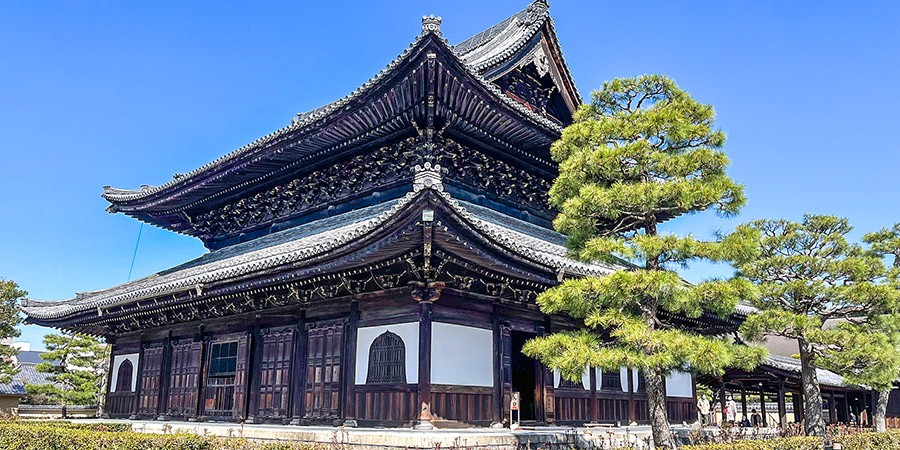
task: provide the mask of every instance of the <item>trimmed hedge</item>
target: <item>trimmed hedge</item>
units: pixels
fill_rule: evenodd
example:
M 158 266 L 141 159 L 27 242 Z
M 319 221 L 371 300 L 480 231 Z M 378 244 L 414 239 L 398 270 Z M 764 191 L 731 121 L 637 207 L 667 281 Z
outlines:
M 167 435 L 138 433 L 124 430 L 120 425 L 130 428 L 130 424 L 76 424 L 64 422 L 33 422 L 13 421 L 0 424 L 0 449 L 7 450 L 316 450 L 317 446 L 300 443 L 263 443 L 249 442 L 243 439 L 216 438 L 189 434 L 173 434 Z
M 765 440 L 745 440 L 728 443 L 707 444 L 683 446 L 680 450 L 820 450 L 823 448 L 822 439 L 813 437 L 792 437 L 788 438 Z
M 843 450 L 900 450 L 900 432 L 896 431 L 890 431 L 885 433 L 869 432 L 860 433 L 835 437 L 835 441 L 841 444 Z

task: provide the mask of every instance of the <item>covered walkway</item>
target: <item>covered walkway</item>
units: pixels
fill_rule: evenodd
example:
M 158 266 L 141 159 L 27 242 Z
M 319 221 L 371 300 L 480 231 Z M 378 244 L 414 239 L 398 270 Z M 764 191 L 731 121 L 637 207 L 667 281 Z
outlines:
M 800 361 L 795 358 L 772 355 L 764 363 L 751 372 L 737 369 L 730 369 L 721 377 L 704 376 L 698 377 L 697 381 L 713 390 L 716 404 L 717 423 L 728 422 L 724 411 L 729 395 L 733 398 L 738 407 L 737 420 L 739 425 L 744 418 L 749 418 L 752 409 L 758 405 L 762 420 L 762 427 L 778 427 L 785 428 L 790 423 L 803 423 L 803 417 Z M 839 375 L 823 369 L 817 369 L 817 375 L 821 388 L 826 422 L 862 425 L 868 425 L 872 414 L 873 397 L 871 391 L 862 387 L 850 385 Z M 769 413 L 762 413 L 774 409 L 775 414 L 774 423 Z

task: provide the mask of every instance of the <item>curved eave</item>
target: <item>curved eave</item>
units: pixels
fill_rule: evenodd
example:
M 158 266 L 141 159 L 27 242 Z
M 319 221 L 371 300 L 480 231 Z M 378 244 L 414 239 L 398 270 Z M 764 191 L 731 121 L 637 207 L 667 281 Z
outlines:
M 125 190 L 106 187 L 102 196 L 111 203 L 109 212 L 123 212 L 154 224 L 154 217 L 161 213 L 172 213 L 190 203 L 196 204 L 258 182 L 276 172 L 271 169 L 273 162 L 283 167 L 298 160 L 293 154 L 289 159 L 290 147 L 298 147 L 297 141 L 321 134 L 323 129 L 336 128 L 343 119 L 355 121 L 354 128 L 360 132 L 337 142 L 316 142 L 320 154 L 337 146 L 351 143 L 356 146 L 364 143 L 363 139 L 371 133 L 370 124 L 351 115 L 362 108 L 373 107 L 368 100 L 372 98 L 378 99 L 390 95 L 393 84 L 404 82 L 412 72 L 425 63 L 425 51 L 434 51 L 443 56 L 441 60 L 460 74 L 460 82 L 475 87 L 487 102 L 493 104 L 479 120 L 499 122 L 511 116 L 520 130 L 517 135 L 507 134 L 509 142 L 492 135 L 490 130 L 482 130 L 482 137 L 493 141 L 493 145 L 512 150 L 528 147 L 525 141 L 515 141 L 529 135 L 540 136 L 540 146 L 548 145 L 562 132 L 561 126 L 504 95 L 499 89 L 460 60 L 445 40 L 432 32 L 421 36 L 396 60 L 374 78 L 345 98 L 302 116 L 294 123 L 251 143 L 191 172 L 162 185 L 154 187 L 145 186 L 138 190 Z M 466 115 L 451 111 L 449 121 L 473 123 Z M 413 112 L 407 112 L 403 121 L 408 129 L 416 126 Z M 253 167 L 267 168 L 257 170 L 258 177 L 242 176 L 241 172 L 250 172 Z M 392 113 L 386 106 L 377 108 L 386 121 Z M 227 188 L 209 186 L 226 184 L 231 179 L 237 180 Z M 405 125 L 399 124 L 387 131 L 396 132 Z M 422 98 L 410 99 L 421 108 Z M 162 224 L 167 228 L 178 230 L 178 228 Z M 489 120 L 492 114 L 498 117 Z M 179 220 L 174 216 L 168 220 Z M 184 200 L 190 194 L 190 201 Z
M 254 253 L 255 259 L 239 252 L 234 263 L 210 267 L 205 265 L 188 265 L 186 269 L 175 268 L 106 290 L 82 293 L 70 300 L 55 301 L 24 300 L 21 308 L 31 322 L 51 326 L 79 317 L 100 317 L 103 310 L 123 305 L 146 301 L 155 302 L 159 299 L 196 292 L 198 296 L 211 285 L 227 280 L 272 270 L 287 265 L 307 264 L 324 255 L 333 255 L 347 250 L 392 227 L 397 217 L 415 213 L 410 211 L 420 203 L 419 199 L 428 195 L 474 232 L 481 244 L 493 248 L 493 252 L 515 262 L 515 266 L 532 268 L 548 274 L 554 274 L 562 270 L 568 273 L 587 275 L 603 275 L 619 269 L 611 266 L 588 265 L 570 260 L 564 256 L 565 248 L 550 243 L 544 244 L 534 237 L 517 236 L 515 231 L 503 231 L 503 227 L 478 218 L 438 186 L 429 188 L 418 184 L 414 190 L 377 215 L 356 224 L 334 229 L 339 231 L 325 240 L 292 245 L 293 241 L 287 241 L 262 254 Z M 510 270 L 509 275 L 524 277 L 521 269 Z M 230 262 L 229 257 L 222 262 Z

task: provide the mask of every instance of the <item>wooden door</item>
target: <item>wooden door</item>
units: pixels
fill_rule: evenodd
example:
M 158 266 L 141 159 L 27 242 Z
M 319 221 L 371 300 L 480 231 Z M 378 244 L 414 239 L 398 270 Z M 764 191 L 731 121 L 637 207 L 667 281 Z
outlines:
M 140 371 L 139 386 L 140 393 L 138 401 L 138 407 L 137 414 L 140 416 L 156 417 L 159 413 L 158 409 L 161 381 L 161 372 L 165 346 L 161 344 L 151 344 L 144 347 L 140 363 Z
M 168 407 L 167 415 L 175 417 L 191 417 L 196 415 L 202 353 L 202 343 L 191 340 L 174 343 L 172 347 Z
M 328 420 L 341 418 L 341 386 L 343 337 L 345 326 L 344 322 L 331 323 L 309 324 L 308 331 L 307 370 L 305 392 L 305 418 L 313 420 Z
M 262 354 L 260 359 L 259 384 L 259 395 L 257 417 L 264 419 L 284 419 L 289 416 L 290 406 L 289 401 L 294 333 L 293 327 L 286 327 L 262 330 Z

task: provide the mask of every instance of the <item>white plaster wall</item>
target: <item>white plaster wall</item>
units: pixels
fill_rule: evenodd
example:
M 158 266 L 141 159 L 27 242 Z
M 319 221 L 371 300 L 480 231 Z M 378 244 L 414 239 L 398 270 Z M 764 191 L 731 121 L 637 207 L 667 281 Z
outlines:
M 118 380 L 118 371 L 121 365 L 125 360 L 129 360 L 132 365 L 132 369 L 131 390 L 133 393 L 136 389 L 139 353 L 136 353 L 131 354 L 115 355 L 113 359 L 111 389 L 115 390 Z
M 675 371 L 668 376 L 666 382 L 666 394 L 670 397 L 687 397 L 689 398 L 693 396 L 693 388 L 691 374 L 686 372 Z
M 452 324 L 433 322 L 432 327 L 432 345 L 431 382 L 435 384 L 463 385 L 468 386 L 493 386 L 493 337 L 492 330 Z
M 586 369 L 582 376 L 582 385 L 584 389 L 590 389 L 590 369 Z M 554 387 L 559 388 L 562 378 L 560 372 L 554 370 Z
M 357 332 L 357 341 L 355 383 L 361 385 L 366 383 L 368 366 L 368 361 L 370 346 L 377 337 L 387 331 L 399 335 L 405 344 L 405 362 L 407 383 L 413 384 L 418 382 L 419 342 L 419 322 L 408 322 L 406 323 L 359 328 Z

